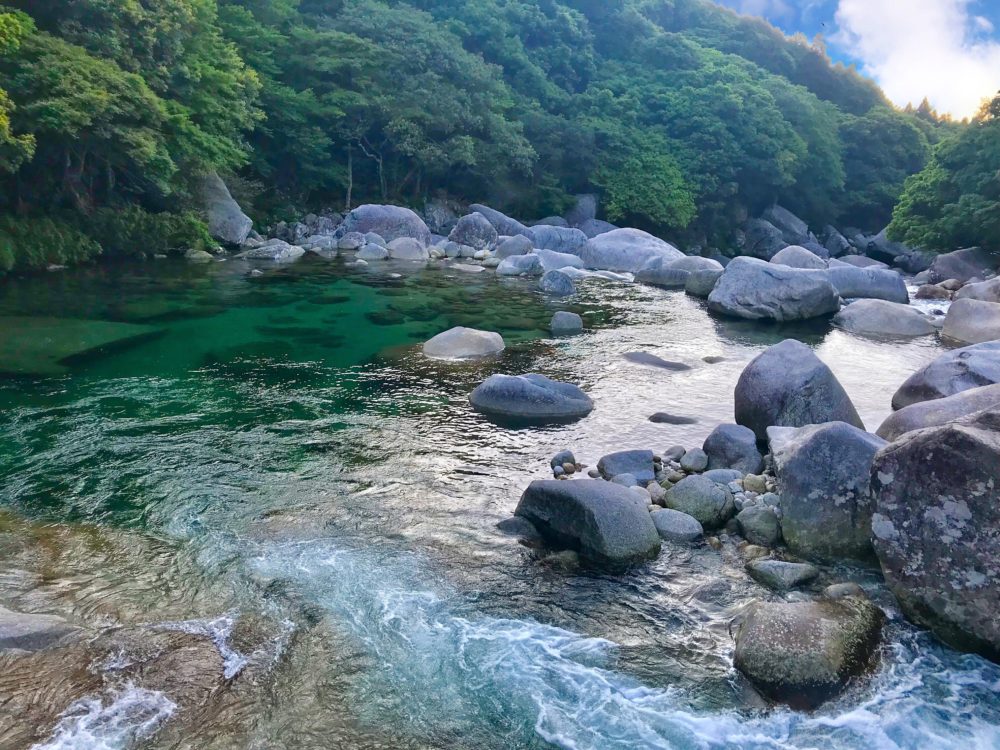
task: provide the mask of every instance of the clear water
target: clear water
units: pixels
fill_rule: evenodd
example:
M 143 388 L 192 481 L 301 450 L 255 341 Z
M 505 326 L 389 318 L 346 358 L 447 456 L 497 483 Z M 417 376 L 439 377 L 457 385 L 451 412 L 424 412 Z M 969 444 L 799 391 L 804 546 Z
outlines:
M 604 282 L 586 282 L 577 296 L 556 303 L 537 294 L 532 284 L 446 270 L 386 266 L 365 270 L 310 260 L 254 278 L 241 262 L 104 267 L 5 283 L 0 289 L 0 315 L 50 315 L 148 324 L 163 330 L 157 339 L 75 363 L 61 377 L 0 379 L 0 602 L 16 609 L 60 613 L 95 630 L 126 626 L 203 636 L 218 650 L 218 694 L 195 711 L 185 706 L 185 674 L 166 687 L 115 681 L 137 654 L 86 652 L 92 684 L 77 683 L 45 663 L 1 690 L 38 692 L 51 720 L 27 730 L 0 705 L 0 747 L 38 747 L 357 748 L 1000 748 L 1000 667 L 948 650 L 902 621 L 872 570 L 826 570 L 826 580 L 859 580 L 890 613 L 888 641 L 878 672 L 814 715 L 766 708 L 731 668 L 730 622 L 752 598 L 774 596 L 747 579 L 735 547 L 670 547 L 653 563 L 619 577 L 568 567 L 495 532 L 530 480 L 546 476 L 549 456 L 568 447 L 586 464 L 618 448 L 698 445 L 718 423 L 732 419 L 732 388 L 748 360 L 785 336 L 807 341 L 834 368 L 872 430 L 889 414 L 891 394 L 910 373 L 942 351 L 936 339 L 888 342 L 856 338 L 821 324 L 781 327 L 721 321 L 682 293 Z M 583 385 L 598 405 L 591 417 L 572 425 L 521 430 L 500 428 L 468 409 L 467 392 L 490 373 L 536 371 Z M 498 359 L 471 365 L 434 364 L 419 356 L 419 343 L 456 324 L 503 332 L 509 349 Z M 557 308 L 582 312 L 590 330 L 572 339 L 547 339 L 546 323 Z M 644 350 L 694 367 L 688 372 L 660 371 L 627 362 L 622 354 Z M 653 425 L 647 417 L 660 410 L 699 420 L 690 426 Z

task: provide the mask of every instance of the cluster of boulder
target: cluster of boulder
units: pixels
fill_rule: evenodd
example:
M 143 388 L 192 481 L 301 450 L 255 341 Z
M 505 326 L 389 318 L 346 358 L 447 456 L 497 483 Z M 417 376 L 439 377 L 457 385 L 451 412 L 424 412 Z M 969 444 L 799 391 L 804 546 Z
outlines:
M 525 490 L 512 518 L 500 527 L 531 545 L 576 555 L 582 563 L 620 570 L 657 557 L 663 544 L 736 544 L 748 576 L 773 592 L 770 598 L 753 602 L 735 624 L 735 665 L 766 697 L 808 710 L 833 696 L 876 663 L 884 615 L 857 584 L 836 581 L 831 565 L 878 566 L 907 616 L 954 646 L 1000 660 L 1000 395 L 1000 340 L 946 353 L 908 379 L 893 398 L 895 412 L 875 434 L 868 433 L 848 395 L 830 369 L 805 345 L 790 339 L 763 352 L 746 367 L 735 389 L 735 424 L 719 425 L 699 448 L 672 447 L 664 451 L 632 450 L 606 455 L 590 470 L 566 450 L 551 459 L 552 480 L 534 482 Z

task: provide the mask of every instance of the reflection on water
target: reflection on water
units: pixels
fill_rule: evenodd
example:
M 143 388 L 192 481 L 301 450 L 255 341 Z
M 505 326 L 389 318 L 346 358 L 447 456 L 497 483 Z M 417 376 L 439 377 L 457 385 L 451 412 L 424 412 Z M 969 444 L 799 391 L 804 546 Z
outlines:
M 154 718 L 159 730 L 146 746 L 214 748 L 444 747 L 887 748 L 945 747 L 984 748 L 1000 745 L 1000 669 L 940 648 L 896 618 L 880 674 L 813 717 L 767 711 L 730 668 L 729 622 L 751 598 L 770 595 L 745 576 L 736 549 L 666 547 L 660 559 L 626 576 L 606 576 L 565 567 L 497 534 L 493 525 L 511 513 L 525 484 L 546 474 L 548 456 L 567 447 L 589 465 L 611 449 L 699 444 L 718 423 L 732 419 L 732 389 L 745 364 L 763 348 L 791 335 L 809 343 L 838 374 L 870 429 L 886 417 L 894 388 L 941 350 L 936 339 L 880 343 L 832 330 L 824 322 L 784 327 L 718 320 L 685 294 L 599 282 L 584 283 L 578 295 L 558 302 L 542 298 L 529 283 L 431 268 L 415 274 L 393 265 L 361 271 L 336 263 L 308 261 L 252 278 L 241 263 L 106 267 L 9 283 L 0 290 L 0 314 L 55 315 L 152 325 L 161 337 L 74 364 L 68 376 L 0 380 L 0 493 L 14 515 L 0 517 L 0 602 L 15 609 L 61 613 L 95 633 L 126 626 L 196 650 L 198 667 L 152 696 L 152 667 L 141 666 L 133 688 L 114 680 L 99 690 L 82 678 L 48 694 L 37 742 L 59 747 L 127 747 Z M 488 374 L 529 371 L 578 383 L 595 398 L 595 413 L 573 426 L 502 430 L 468 408 L 467 393 Z M 509 349 L 495 360 L 459 366 L 423 360 L 418 344 L 455 324 L 503 332 Z M 152 659 L 131 640 L 75 646 L 84 664 Z M 547 321 L 558 308 L 584 314 L 589 332 L 571 339 L 547 339 Z M 622 355 L 639 350 L 692 367 L 676 373 L 628 361 Z M 213 669 L 209 702 L 196 712 L 184 687 Z M 862 581 L 885 606 L 892 604 L 870 571 L 838 571 Z M 649 422 L 656 411 L 696 420 L 679 426 Z M 34 684 L 10 689 L 35 689 L 53 675 L 40 665 Z M 147 706 L 122 724 L 120 704 Z M 0 747 L 17 735 L 0 716 Z M 182 706 L 168 720 L 156 713 L 170 702 Z

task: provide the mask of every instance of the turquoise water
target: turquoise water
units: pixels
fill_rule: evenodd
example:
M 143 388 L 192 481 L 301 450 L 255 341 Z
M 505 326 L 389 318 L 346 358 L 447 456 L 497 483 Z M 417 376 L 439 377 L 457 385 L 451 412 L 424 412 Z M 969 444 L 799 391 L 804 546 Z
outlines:
M 880 671 L 813 716 L 766 708 L 732 669 L 729 623 L 752 598 L 773 596 L 745 576 L 736 547 L 666 547 L 658 560 L 625 576 L 602 575 L 538 554 L 495 532 L 530 480 L 546 476 L 549 456 L 566 447 L 591 466 L 610 449 L 697 444 L 732 413 L 732 389 L 744 365 L 763 348 L 789 335 L 807 341 L 834 368 L 872 430 L 889 412 L 891 393 L 911 372 L 941 351 L 937 341 L 873 342 L 817 325 L 782 328 L 719 321 L 682 293 L 588 281 L 573 298 L 553 303 L 527 283 L 447 270 L 388 265 L 366 269 L 311 260 L 256 276 L 236 261 L 196 267 L 170 263 L 105 267 L 6 283 L 0 290 L 0 315 L 45 315 L 153 326 L 157 337 L 75 360 L 60 375 L 0 379 L 0 490 L 7 512 L 0 516 L 0 602 L 16 609 L 61 613 L 93 629 L 160 627 L 211 638 L 222 659 L 223 685 L 197 713 L 185 704 L 184 684 L 125 684 L 114 669 L 100 667 L 98 685 L 45 692 L 50 721 L 16 734 L 17 718 L 0 716 L 0 747 L 14 736 L 49 747 L 370 748 L 902 748 L 1000 748 L 1000 669 L 977 658 L 957 655 L 903 622 L 872 571 L 826 571 L 827 578 L 860 580 L 890 613 L 889 639 Z M 488 374 L 528 370 L 579 383 L 596 401 L 595 413 L 577 424 L 521 430 L 500 428 L 468 408 L 467 393 Z M 418 344 L 455 324 L 499 330 L 509 345 L 500 358 L 471 365 L 436 364 L 421 358 Z M 558 308 L 582 313 L 589 328 L 583 336 L 553 341 L 544 330 Z M 688 372 L 656 371 L 623 359 L 636 350 L 692 365 Z M 691 426 L 652 425 L 647 417 L 659 410 L 696 418 Z M 36 669 L 24 691 L 51 683 L 58 667 Z M 80 659 L 107 664 L 96 645 Z

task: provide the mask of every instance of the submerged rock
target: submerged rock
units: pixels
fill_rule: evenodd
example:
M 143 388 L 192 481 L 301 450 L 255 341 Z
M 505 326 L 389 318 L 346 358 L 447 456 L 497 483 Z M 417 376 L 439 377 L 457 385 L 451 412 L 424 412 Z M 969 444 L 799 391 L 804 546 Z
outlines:
M 539 289 L 544 293 L 560 297 L 569 296 L 575 293 L 576 289 L 572 279 L 563 272 L 557 270 L 553 270 L 545 273 L 539 283 Z
M 505 350 L 505 344 L 501 334 L 462 327 L 456 327 L 437 335 L 425 343 L 423 347 L 423 352 L 425 356 L 436 359 L 457 360 L 480 358 L 497 354 Z
M 747 564 L 746 568 L 750 575 L 761 584 L 777 591 L 787 591 L 804 585 L 816 579 L 820 573 L 813 565 L 789 562 L 771 559 L 755 559 Z
M 906 433 L 931 427 L 937 427 L 992 407 L 1000 406 L 1000 385 L 990 385 L 964 391 L 945 398 L 916 403 L 899 410 L 886 419 L 877 431 L 878 435 L 888 441 L 894 441 Z
M 1000 663 L 1000 508 L 1000 410 L 991 409 L 943 426 L 908 433 L 879 453 L 871 472 L 876 508 L 872 523 L 875 549 L 886 580 L 908 618 L 931 629 L 940 639 L 961 650 L 974 651 Z
M 660 550 L 660 537 L 647 509 L 648 500 L 643 500 L 627 488 L 608 482 L 596 480 L 576 480 L 572 481 L 535 481 L 524 492 L 514 514 L 529 521 L 549 544 L 578 551 L 583 558 L 594 563 L 616 567 L 637 564 L 656 557 Z
M 742 374 L 735 389 L 735 410 L 737 423 L 750 428 L 760 441 L 767 440 L 767 428 L 773 426 L 799 427 L 833 421 L 842 421 L 862 429 L 864 425 L 848 395 L 832 372 L 806 345 L 794 340 L 787 340 L 763 352 L 749 364 Z
M 293 245 L 279 239 L 272 239 L 257 247 L 246 250 L 238 254 L 237 257 L 248 260 L 263 260 L 281 263 L 295 261 L 305 255 L 305 251 L 302 247 Z
M 945 353 L 907 379 L 893 397 L 892 406 L 895 411 L 913 404 L 947 397 L 974 388 L 1000 383 L 1000 341 L 993 341 L 967 347 Z
M 709 458 L 708 469 L 737 469 L 743 474 L 755 474 L 763 469 L 763 458 L 757 448 L 757 438 L 752 430 L 741 425 L 725 424 L 717 427 L 704 442 L 703 449 Z
M 550 323 L 550 331 L 555 335 L 572 335 L 583 331 L 583 320 L 580 315 L 565 311 L 561 311 L 554 314 Z
M 388 241 L 389 257 L 394 260 L 423 261 L 429 260 L 430 256 L 428 249 L 425 244 L 416 239 L 403 237 Z
M 595 408 L 593 402 L 578 386 L 557 382 L 536 373 L 519 376 L 493 375 L 474 390 L 470 396 L 470 401 L 476 410 L 495 416 L 528 421 L 559 421 L 583 418 Z
M 1000 303 L 964 298 L 955 301 L 949 308 L 942 332 L 945 337 L 964 344 L 976 344 L 1000 339 Z
M 813 318 L 836 312 L 840 306 L 839 295 L 824 271 L 794 269 L 751 258 L 741 257 L 735 259 L 728 265 L 709 296 L 709 308 L 717 313 L 753 320 L 787 321 Z
M 851 679 L 868 671 L 874 665 L 884 619 L 883 613 L 868 600 L 854 597 L 835 601 L 826 599 L 810 602 L 759 602 L 752 605 L 736 629 L 734 665 L 766 697 L 801 710 L 812 710 L 839 693 Z
M 692 369 L 689 365 L 681 363 L 665 360 L 648 352 L 629 352 L 623 355 L 624 359 L 633 363 L 655 368 L 679 372 L 688 371 Z
M 786 543 L 793 552 L 804 557 L 834 562 L 847 558 L 862 561 L 872 561 L 871 530 L 873 503 L 870 487 L 871 467 L 876 455 L 887 443 L 882 439 L 843 422 L 831 422 L 786 432 L 772 453 L 781 499 L 781 529 Z
M 7 649 L 32 652 L 57 646 L 79 635 L 82 631 L 61 617 L 51 615 L 22 613 L 0 607 L 0 651 Z
M 541 260 L 537 255 L 530 254 L 528 255 L 515 255 L 506 257 L 497 268 L 496 272 L 498 276 L 538 276 L 542 275 L 543 271 Z

